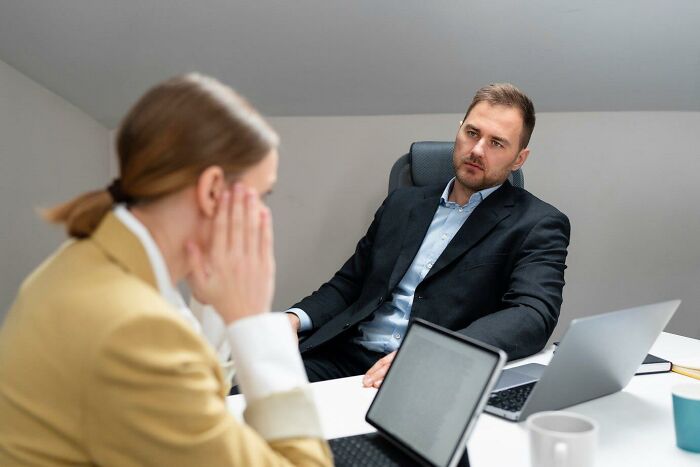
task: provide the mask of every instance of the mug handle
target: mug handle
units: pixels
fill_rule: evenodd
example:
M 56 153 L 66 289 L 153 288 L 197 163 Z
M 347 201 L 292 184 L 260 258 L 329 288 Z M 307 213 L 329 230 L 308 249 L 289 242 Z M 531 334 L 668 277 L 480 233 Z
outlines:
M 566 443 L 562 442 L 556 442 L 554 446 L 554 463 L 555 467 L 565 467 L 567 458 L 568 450 Z

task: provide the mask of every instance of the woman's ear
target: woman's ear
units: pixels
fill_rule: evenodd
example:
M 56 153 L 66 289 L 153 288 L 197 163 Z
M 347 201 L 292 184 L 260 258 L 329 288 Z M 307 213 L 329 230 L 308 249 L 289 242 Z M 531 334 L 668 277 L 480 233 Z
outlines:
M 224 191 L 227 187 L 223 171 L 219 166 L 210 166 L 201 173 L 198 179 L 196 187 L 196 197 L 199 208 L 205 217 L 213 217 L 220 199 Z

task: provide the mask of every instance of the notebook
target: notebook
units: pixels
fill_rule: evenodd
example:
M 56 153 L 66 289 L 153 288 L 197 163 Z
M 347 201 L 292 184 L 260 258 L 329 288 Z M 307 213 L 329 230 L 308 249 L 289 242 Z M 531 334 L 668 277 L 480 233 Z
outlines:
M 417 318 L 412 322 L 392 364 L 364 419 L 376 429 L 377 433 L 328 440 L 337 466 L 376 465 L 399 466 L 418 465 L 446 466 L 469 465 L 466 450 L 466 441 L 489 396 L 507 358 L 503 351 Z
M 485 410 L 490 413 L 514 421 L 524 420 L 530 414 L 546 410 L 557 410 L 619 391 L 628 383 L 644 359 L 649 349 L 680 305 L 680 300 L 666 302 L 632 308 L 573 320 L 548 366 L 531 363 L 504 370 Z

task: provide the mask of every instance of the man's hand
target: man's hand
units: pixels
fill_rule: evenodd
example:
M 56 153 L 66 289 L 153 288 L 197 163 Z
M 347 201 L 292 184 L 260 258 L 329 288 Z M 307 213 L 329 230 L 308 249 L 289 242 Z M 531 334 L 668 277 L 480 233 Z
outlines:
M 394 351 L 379 360 L 368 370 L 363 379 L 363 386 L 378 388 L 382 383 L 384 378 L 396 355 L 396 351 Z
M 287 312 L 286 314 L 291 324 L 292 328 L 294 332 L 298 333 L 300 328 L 300 320 L 297 315 L 293 313 Z
M 287 312 L 286 314 L 290 322 L 292 328 L 294 332 L 297 337 L 297 342 L 298 340 L 298 334 L 300 327 L 300 320 L 296 314 Z

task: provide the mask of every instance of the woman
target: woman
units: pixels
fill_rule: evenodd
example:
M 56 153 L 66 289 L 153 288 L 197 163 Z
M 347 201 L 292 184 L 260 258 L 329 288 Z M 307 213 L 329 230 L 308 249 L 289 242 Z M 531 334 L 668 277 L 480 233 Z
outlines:
M 286 316 L 270 313 L 274 271 L 270 215 L 260 198 L 269 192 L 276 178 L 278 137 L 257 112 L 229 88 L 210 78 L 191 73 L 162 83 L 145 94 L 123 121 L 116 140 L 121 176 L 107 189 L 88 193 L 46 212 L 49 221 L 64 224 L 72 238 L 25 280 L 0 332 L 0 465 L 188 465 L 330 465 L 328 445 L 321 439 L 319 424 L 293 334 Z M 212 348 L 201 337 L 194 319 L 174 286 L 186 278 L 195 298 L 219 311 L 237 367 L 239 385 L 248 400 L 245 426 L 227 414 L 225 398 L 228 387 Z

